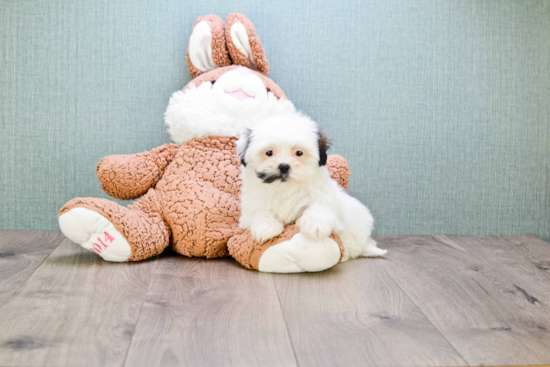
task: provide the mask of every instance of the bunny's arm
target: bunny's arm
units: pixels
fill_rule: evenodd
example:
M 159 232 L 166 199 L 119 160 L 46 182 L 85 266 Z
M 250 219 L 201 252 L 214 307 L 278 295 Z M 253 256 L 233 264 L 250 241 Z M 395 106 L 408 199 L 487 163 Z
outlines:
M 130 155 L 114 155 L 103 158 L 97 165 L 96 173 L 102 188 L 106 193 L 112 197 L 125 200 L 138 198 L 144 194 L 160 180 L 166 168 L 175 157 L 181 146 L 173 144 L 167 144 L 156 148 L 148 152 Z
M 331 178 L 337 181 L 340 186 L 346 191 L 348 187 L 348 179 L 350 175 L 349 165 L 345 159 L 341 156 L 337 154 L 332 154 L 327 157 L 326 169 L 327 168 L 330 174 Z

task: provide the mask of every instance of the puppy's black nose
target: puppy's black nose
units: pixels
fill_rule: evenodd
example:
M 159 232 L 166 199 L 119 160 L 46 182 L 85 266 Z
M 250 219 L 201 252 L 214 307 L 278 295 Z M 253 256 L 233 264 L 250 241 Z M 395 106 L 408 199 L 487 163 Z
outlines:
M 278 165 L 278 168 L 281 174 L 286 174 L 290 170 L 290 166 L 287 164 L 283 164 L 285 163 Z

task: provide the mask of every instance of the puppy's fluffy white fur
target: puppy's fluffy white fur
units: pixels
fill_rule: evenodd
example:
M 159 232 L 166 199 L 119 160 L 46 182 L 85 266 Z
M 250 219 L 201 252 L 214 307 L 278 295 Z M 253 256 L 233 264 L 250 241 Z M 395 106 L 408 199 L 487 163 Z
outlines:
M 316 123 L 306 116 L 296 112 L 289 113 L 269 118 L 242 134 L 237 144 L 237 149 L 242 165 L 242 182 L 240 227 L 249 229 L 256 240 L 261 242 L 276 236 L 282 232 L 285 225 L 295 223 L 300 227 L 301 232 L 314 239 L 324 239 L 334 232 L 340 236 L 345 249 L 344 260 L 365 256 L 383 256 L 387 251 L 378 248 L 376 243 L 371 237 L 373 226 L 373 217 L 367 208 L 356 199 L 348 195 L 331 176 L 325 167 L 327 143 L 323 133 L 319 129 Z

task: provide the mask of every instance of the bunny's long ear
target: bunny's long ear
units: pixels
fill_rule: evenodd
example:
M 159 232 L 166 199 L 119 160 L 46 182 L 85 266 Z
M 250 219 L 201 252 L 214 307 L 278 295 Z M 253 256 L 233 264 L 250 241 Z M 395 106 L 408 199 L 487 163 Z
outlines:
M 197 19 L 192 31 L 189 41 L 186 58 L 189 69 L 190 75 L 194 78 L 203 73 L 221 67 L 231 65 L 231 61 L 228 54 L 226 44 L 223 19 L 215 15 L 207 15 Z
M 227 47 L 234 64 L 244 66 L 257 71 L 265 75 L 269 75 L 269 64 L 265 56 L 265 52 L 253 25 L 252 22 L 243 15 L 238 13 L 232 13 L 226 18 L 225 31 L 225 36 L 227 43 Z

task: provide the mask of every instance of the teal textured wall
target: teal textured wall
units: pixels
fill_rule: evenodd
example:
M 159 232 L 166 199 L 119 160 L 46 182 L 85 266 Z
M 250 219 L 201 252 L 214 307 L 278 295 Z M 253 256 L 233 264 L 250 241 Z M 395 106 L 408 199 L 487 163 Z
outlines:
M 255 24 L 271 64 L 271 75 L 298 107 L 318 120 L 333 142 L 333 151 L 347 157 L 352 169 L 350 192 L 369 205 L 374 215 L 378 234 L 534 234 L 550 240 L 550 1 L 423 1 L 417 0 L 371 1 L 272 1 L 242 0 L 230 1 L 34 0 L 0 1 L 0 229 L 57 229 L 56 211 L 69 199 L 80 196 L 105 197 L 95 176 L 95 165 L 104 155 L 142 152 L 170 141 L 163 125 L 163 114 L 171 94 L 189 81 L 184 55 L 191 28 L 198 16 L 214 12 L 224 18 L 232 11 L 244 12 Z

